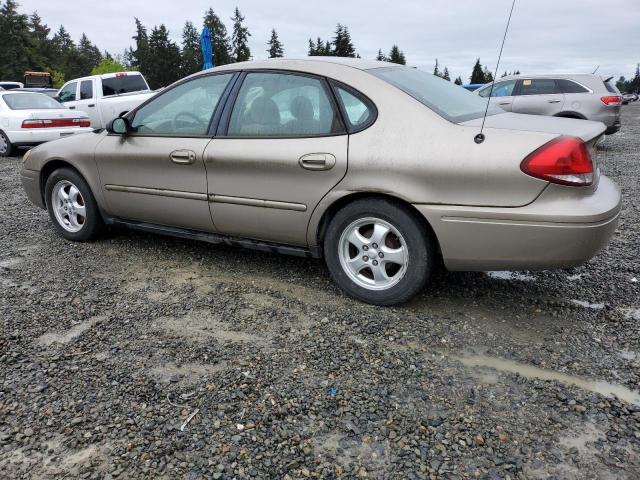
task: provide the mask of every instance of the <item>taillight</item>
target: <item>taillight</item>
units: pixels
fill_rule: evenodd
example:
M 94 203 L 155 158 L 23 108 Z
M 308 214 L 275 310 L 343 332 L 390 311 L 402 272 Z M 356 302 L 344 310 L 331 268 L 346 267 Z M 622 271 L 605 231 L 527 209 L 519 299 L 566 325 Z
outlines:
M 521 170 L 528 175 L 557 184 L 577 186 L 587 186 L 593 184 L 594 174 L 594 167 L 588 150 L 584 142 L 578 138 L 567 136 L 561 136 L 544 145 L 525 158 L 521 164 Z
M 25 129 L 40 128 L 48 128 L 71 127 L 90 127 L 91 124 L 89 119 L 85 118 L 71 118 L 67 119 L 35 119 L 23 120 L 21 128 Z
M 606 97 L 601 97 L 601 101 L 606 105 L 621 105 L 623 100 L 624 99 L 620 96 L 604 96 Z

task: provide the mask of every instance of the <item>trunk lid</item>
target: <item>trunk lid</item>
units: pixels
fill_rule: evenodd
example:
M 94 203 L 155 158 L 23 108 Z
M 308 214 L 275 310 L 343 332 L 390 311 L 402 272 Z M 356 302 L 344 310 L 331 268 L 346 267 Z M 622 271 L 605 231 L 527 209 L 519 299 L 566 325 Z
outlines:
M 64 119 L 83 118 L 87 118 L 87 114 L 83 112 L 79 111 L 74 111 L 67 109 L 39 109 L 37 110 L 30 110 L 27 119 L 38 119 L 43 120 Z

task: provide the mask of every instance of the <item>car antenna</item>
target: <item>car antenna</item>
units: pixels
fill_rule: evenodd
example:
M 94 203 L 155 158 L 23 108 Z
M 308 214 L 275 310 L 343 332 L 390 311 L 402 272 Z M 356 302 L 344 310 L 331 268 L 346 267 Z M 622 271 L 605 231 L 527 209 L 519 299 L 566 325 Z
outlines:
M 484 142 L 485 138 L 486 138 L 483 132 L 493 90 L 498 72 L 502 54 L 510 24 L 516 1 L 517 0 L 513 0 L 510 12 L 504 34 L 500 50 L 498 59 L 489 94 L 487 98 L 487 102 L 480 133 L 475 136 L 474 140 L 476 144 L 480 144 Z
M 593 74 L 595 75 L 598 70 L 599 70 L 600 66 L 599 64 L 595 69 L 592 74 Z

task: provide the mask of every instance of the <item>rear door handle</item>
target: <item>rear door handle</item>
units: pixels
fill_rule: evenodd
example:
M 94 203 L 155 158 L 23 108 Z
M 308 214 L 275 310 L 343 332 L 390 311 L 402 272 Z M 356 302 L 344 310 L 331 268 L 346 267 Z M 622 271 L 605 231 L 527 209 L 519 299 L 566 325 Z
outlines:
M 189 165 L 195 163 L 196 159 L 196 155 L 195 152 L 188 150 L 176 150 L 170 154 L 170 158 L 173 163 L 181 165 Z
M 95 104 L 89 104 L 88 107 L 91 108 L 95 107 Z
M 557 99 L 551 99 L 553 100 L 548 100 L 548 103 L 559 103 L 562 101 Z
M 502 102 L 498 104 L 502 106 L 511 105 L 511 102 Z
M 72 110 L 76 109 L 76 107 L 74 106 L 69 106 L 68 108 Z
M 325 170 L 329 170 L 335 166 L 336 160 L 335 156 L 331 154 L 325 153 L 319 153 L 317 154 L 311 154 L 305 155 L 299 159 L 299 163 L 302 168 L 309 170 L 320 171 Z

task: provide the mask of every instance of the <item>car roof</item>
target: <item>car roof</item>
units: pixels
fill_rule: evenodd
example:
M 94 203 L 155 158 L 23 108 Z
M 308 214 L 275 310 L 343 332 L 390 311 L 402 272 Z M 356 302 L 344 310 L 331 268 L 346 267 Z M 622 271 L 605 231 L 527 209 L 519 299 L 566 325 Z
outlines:
M 532 79 L 543 78 L 541 79 L 550 78 L 601 78 L 594 74 L 576 73 L 548 73 L 546 74 L 529 74 L 509 75 L 502 77 L 496 79 L 496 82 L 500 81 L 516 79 Z
M 289 68 L 298 70 L 306 64 L 310 65 L 316 65 L 320 63 L 349 67 L 361 70 L 365 70 L 384 67 L 404 67 L 401 65 L 386 62 L 345 57 L 331 57 L 314 56 L 312 57 L 290 58 L 280 58 L 242 62 L 215 67 L 204 72 L 215 70 L 234 70 L 267 69 L 273 67 L 285 69 Z

